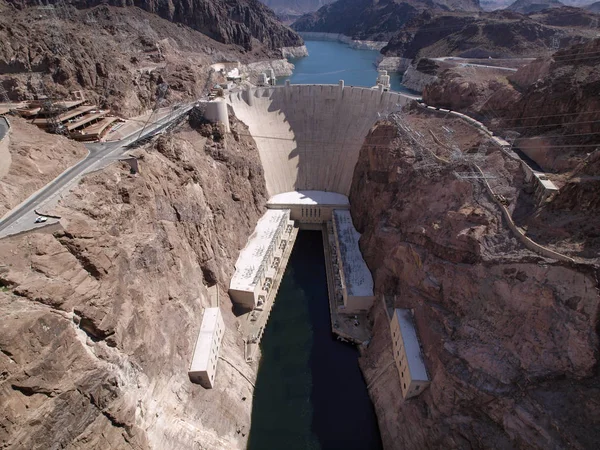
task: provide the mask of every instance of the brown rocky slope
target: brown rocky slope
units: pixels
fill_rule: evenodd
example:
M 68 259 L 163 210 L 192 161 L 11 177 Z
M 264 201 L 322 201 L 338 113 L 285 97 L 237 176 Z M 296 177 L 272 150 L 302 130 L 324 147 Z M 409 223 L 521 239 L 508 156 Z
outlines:
M 188 126 L 137 152 L 140 158 L 140 176 L 134 176 L 120 163 L 86 177 L 58 211 L 65 220 L 65 231 L 52 235 L 37 233 L 1 241 L 0 254 L 9 255 L 0 268 L 0 311 L 0 402 L 4 407 L 0 428 L 0 443 L 6 449 L 204 448 L 208 449 L 244 448 L 250 423 L 252 385 L 247 381 L 255 378 L 255 368 L 246 365 L 228 297 L 224 293 L 237 256 L 263 210 L 266 192 L 262 170 L 254 142 L 235 133 L 248 131 L 241 124 L 233 123 L 233 134 L 223 138 L 219 128 L 203 126 L 202 135 Z M 206 390 L 188 381 L 187 369 L 201 320 L 202 308 L 211 305 L 206 286 L 216 283 L 220 291 L 220 306 L 227 326 L 214 390 Z
M 553 38 L 558 38 L 561 46 L 566 47 L 579 42 L 583 39 L 588 40 L 596 36 L 596 31 L 592 24 L 595 16 L 577 8 L 563 8 L 559 10 L 549 10 L 536 15 L 528 16 L 509 11 L 496 11 L 477 15 L 469 14 L 426 11 L 405 24 L 389 41 L 388 45 L 380 51 L 386 56 L 396 56 L 411 59 L 426 57 L 460 56 L 471 58 L 490 57 L 494 58 L 515 57 L 536 57 L 550 54 Z
M 89 100 L 124 116 L 134 116 L 144 112 L 155 105 L 158 84 L 169 83 L 166 102 L 174 103 L 198 98 L 205 93 L 210 65 L 217 62 L 236 61 L 247 63 L 281 57 L 281 51 L 269 48 L 276 43 L 267 40 L 263 44 L 254 38 L 251 52 L 244 48 L 244 37 L 226 39 L 230 44 L 221 43 L 198 31 L 180 23 L 175 23 L 135 7 L 114 7 L 103 5 L 89 9 L 78 10 L 74 8 L 59 9 L 54 13 L 28 6 L 21 10 L 0 0 L 0 41 L 5 44 L 0 46 L 0 80 L 11 100 L 23 100 L 44 94 L 57 99 L 67 98 L 71 90 L 82 90 Z M 295 39 L 285 40 L 286 45 L 293 45 L 298 38 L 294 33 Z M 219 24 L 227 23 L 222 17 L 217 20 Z
M 129 7 L 136 6 L 170 21 L 186 25 L 219 42 L 238 45 L 243 47 L 248 51 L 264 45 L 267 49 L 276 50 L 282 47 L 302 46 L 302 39 L 290 29 L 282 25 L 277 19 L 272 11 L 257 0 L 194 0 L 190 1 L 172 0 L 165 2 L 154 0 L 143 0 L 139 1 L 125 0 L 75 0 L 69 3 L 80 8 L 87 8 L 106 4 L 123 7 Z M 38 3 L 34 0 L 7 0 L 18 6 L 28 5 L 37 7 Z
M 9 117 L 11 127 L 9 133 L 0 145 L 6 145 L 6 154 L 0 153 L 2 157 L 0 163 L 0 217 L 5 214 L 36 191 L 44 186 L 58 176 L 62 172 L 76 163 L 87 155 L 87 151 L 83 145 L 61 137 L 51 136 L 33 125 L 27 124 L 24 119 Z
M 399 377 L 393 362 L 388 318 L 380 300 L 373 309 L 374 336 L 360 360 L 375 407 L 385 448 L 596 448 L 600 443 L 600 406 L 597 401 L 600 394 L 598 319 L 599 300 L 598 268 L 590 265 L 571 265 L 545 259 L 523 247 L 509 231 L 500 212 L 479 181 L 459 180 L 453 172 L 469 171 L 464 162 L 441 164 L 392 122 L 380 122 L 370 132 L 356 167 L 350 198 L 354 222 L 362 234 L 360 246 L 374 277 L 376 294 L 389 296 L 394 306 L 413 309 L 432 383 L 419 397 L 404 402 L 400 394 Z M 495 170 L 495 191 L 504 194 L 513 209 L 524 194 L 523 176 L 517 163 L 491 147 L 481 167 L 487 172 Z M 438 157 L 450 159 L 448 153 L 437 147 Z

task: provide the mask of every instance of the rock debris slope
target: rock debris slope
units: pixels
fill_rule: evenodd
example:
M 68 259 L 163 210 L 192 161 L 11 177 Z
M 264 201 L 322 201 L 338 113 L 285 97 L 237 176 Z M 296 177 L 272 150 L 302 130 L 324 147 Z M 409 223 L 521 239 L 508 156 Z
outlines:
M 225 293 L 238 253 L 263 211 L 266 198 L 264 180 L 254 143 L 240 124 L 233 124 L 233 136 L 222 137 L 222 130 L 201 124 L 201 133 L 187 127 L 138 152 L 141 169 L 138 177 L 130 176 L 128 167 L 119 163 L 85 178 L 58 210 L 65 220 L 65 230 L 53 235 L 37 233 L 0 242 L 0 254 L 4 255 L 0 269 L 0 402 L 3 412 L 0 422 L 0 446 L 9 449 L 83 449 L 134 448 L 177 449 L 190 448 L 221 449 L 244 448 L 250 423 L 252 386 L 239 372 L 252 381 L 256 370 L 245 363 L 231 303 Z M 201 321 L 202 307 L 210 306 L 206 285 L 217 283 L 226 329 L 215 389 L 207 390 L 188 381 L 187 369 Z

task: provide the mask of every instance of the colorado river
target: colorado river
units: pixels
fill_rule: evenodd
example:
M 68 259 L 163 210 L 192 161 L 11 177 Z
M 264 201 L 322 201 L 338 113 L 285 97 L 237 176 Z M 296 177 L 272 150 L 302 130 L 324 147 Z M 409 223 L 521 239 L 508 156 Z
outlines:
M 248 446 L 249 450 L 294 449 L 330 449 L 359 450 L 382 449 L 375 414 L 357 361 L 358 351 L 353 346 L 339 342 L 332 335 L 330 326 L 327 285 L 321 232 L 301 231 L 297 240 L 261 343 L 262 356 L 254 395 L 251 427 Z
M 278 79 L 278 84 L 284 84 L 288 78 L 292 84 L 337 84 L 339 80 L 344 79 L 345 85 L 352 86 L 371 87 L 375 85 L 378 73 L 375 64 L 380 52 L 369 50 L 361 50 L 353 49 L 346 44 L 335 41 L 321 41 L 307 40 L 305 43 L 309 53 L 308 57 L 289 59 L 296 66 L 292 76 Z M 402 75 L 398 73 L 390 73 L 391 85 L 392 90 L 413 94 L 401 84 Z

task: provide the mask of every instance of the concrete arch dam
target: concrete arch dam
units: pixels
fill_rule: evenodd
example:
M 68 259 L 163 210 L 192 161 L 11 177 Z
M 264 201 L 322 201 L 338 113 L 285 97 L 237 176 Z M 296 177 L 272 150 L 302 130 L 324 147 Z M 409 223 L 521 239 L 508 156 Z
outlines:
M 328 191 L 348 195 L 360 149 L 369 130 L 379 117 L 398 110 L 412 99 L 397 92 L 386 92 L 376 89 L 343 86 L 341 81 L 339 85 L 289 85 L 276 87 L 256 88 L 229 94 L 226 100 L 233 108 L 237 117 L 247 125 L 257 145 L 265 174 L 267 189 L 270 196 L 286 192 L 301 190 Z

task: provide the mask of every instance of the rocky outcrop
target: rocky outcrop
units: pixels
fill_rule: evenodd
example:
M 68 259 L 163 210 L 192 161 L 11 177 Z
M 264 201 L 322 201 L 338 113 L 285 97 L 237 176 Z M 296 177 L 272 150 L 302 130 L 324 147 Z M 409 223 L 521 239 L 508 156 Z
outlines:
M 372 314 L 374 335 L 360 361 L 378 417 L 384 448 L 567 448 L 596 448 L 600 443 L 600 433 L 587 429 L 598 420 L 598 407 L 587 399 L 598 396 L 598 311 L 600 303 L 597 268 L 589 265 L 574 266 L 538 257 L 516 241 L 504 223 L 499 210 L 478 181 L 459 180 L 452 172 L 464 170 L 454 165 L 434 163 L 405 132 L 392 123 L 381 122 L 370 131 L 356 167 L 350 198 L 353 218 L 362 235 L 360 245 L 373 276 L 377 295 L 395 299 L 392 306 L 413 309 L 432 383 L 420 396 L 405 402 L 401 397 L 398 373 L 392 361 L 389 320 L 379 300 Z M 497 149 L 489 149 L 484 164 L 489 172 L 493 167 L 497 192 L 501 188 L 513 208 L 518 208 L 524 194 L 519 166 Z M 409 115 L 403 124 L 414 127 Z M 378 150 L 389 143 L 391 151 Z M 461 144 L 465 153 L 471 147 Z
M 251 82 L 256 83 L 258 79 L 259 74 L 263 73 L 272 68 L 276 77 L 282 77 L 291 76 L 295 67 L 292 63 L 285 59 L 280 60 L 262 61 L 247 64 L 242 69 L 243 72 L 247 74 Z
M 366 50 L 374 50 L 379 51 L 385 44 L 384 42 L 367 40 L 356 40 L 346 35 L 337 33 L 315 32 L 300 32 L 301 36 L 306 39 L 330 41 L 335 41 L 344 43 L 355 49 Z
M 35 234 L 0 241 L 0 255 L 11 255 L 11 264 L 0 266 L 0 373 L 0 402 L 3 406 L 0 430 L 0 442 L 4 448 L 136 448 L 182 449 L 197 446 L 208 449 L 245 448 L 250 423 L 253 386 L 248 380 L 256 379 L 256 367 L 247 366 L 226 286 L 239 252 L 262 212 L 266 198 L 264 178 L 256 148 L 245 127 L 233 119 L 232 134 L 224 136 L 220 128 L 195 120 L 198 131 L 188 127 L 160 138 L 156 143 L 137 151 L 141 171 L 134 177 L 127 166 L 119 163 L 84 179 L 58 209 L 66 230 L 54 235 Z M 189 382 L 187 371 L 205 306 L 212 306 L 206 287 L 216 283 L 220 293 L 220 305 L 226 328 L 216 374 L 216 387 L 210 391 Z
M 519 97 L 519 93 L 508 83 L 505 72 L 492 69 L 482 71 L 472 70 L 462 67 L 455 67 L 443 71 L 432 81 L 423 87 L 423 100 L 427 104 L 459 111 L 477 118 L 488 121 L 502 114 L 508 114 L 514 103 Z
M 377 66 L 378 70 L 386 70 L 389 72 L 397 72 L 404 73 L 411 64 L 411 59 L 404 58 L 398 57 L 380 57 Z
M 300 37 L 290 29 L 280 23 L 272 11 L 257 0 L 193 0 L 189 2 L 178 0 L 170 0 L 166 3 L 155 0 L 143 0 L 139 1 L 125 0 L 77 0 L 70 3 L 79 7 L 92 7 L 108 3 L 114 6 L 127 7 L 136 6 L 170 21 L 186 25 L 219 42 L 238 45 L 247 50 L 252 50 L 259 46 L 264 45 L 267 49 L 274 50 L 284 47 L 303 45 Z M 7 0 L 18 5 L 39 5 L 35 0 Z
M 432 2 L 428 2 L 417 0 L 407 0 L 398 2 L 391 0 L 383 0 L 376 2 L 365 0 L 345 0 L 326 5 L 314 13 L 307 14 L 298 19 L 291 27 L 298 31 L 305 31 L 335 33 L 343 34 L 357 40 L 387 41 L 403 24 L 423 10 L 432 8 L 442 10 L 473 11 L 480 10 L 477 0 L 436 0 Z
M 308 51 L 305 45 L 301 45 L 303 46 L 295 47 L 284 47 L 281 49 L 282 53 L 283 58 L 297 58 L 309 56 Z
M 576 45 L 571 48 L 559 51 L 549 58 L 534 63 L 540 78 L 534 83 L 524 88 L 519 96 L 506 113 L 502 125 L 506 128 L 516 130 L 524 139 L 520 141 L 523 148 L 536 162 L 546 170 L 564 172 L 575 168 L 597 144 L 596 134 L 600 132 L 600 103 L 596 94 L 600 81 L 599 62 L 600 38 L 585 44 Z M 524 67 L 515 74 L 515 82 L 523 82 L 530 69 Z
M 438 65 L 433 61 L 426 59 L 420 59 L 417 64 L 411 64 L 404 73 L 402 80 L 402 84 L 409 89 L 422 93 L 426 86 L 436 81 L 437 81 L 437 71 Z

